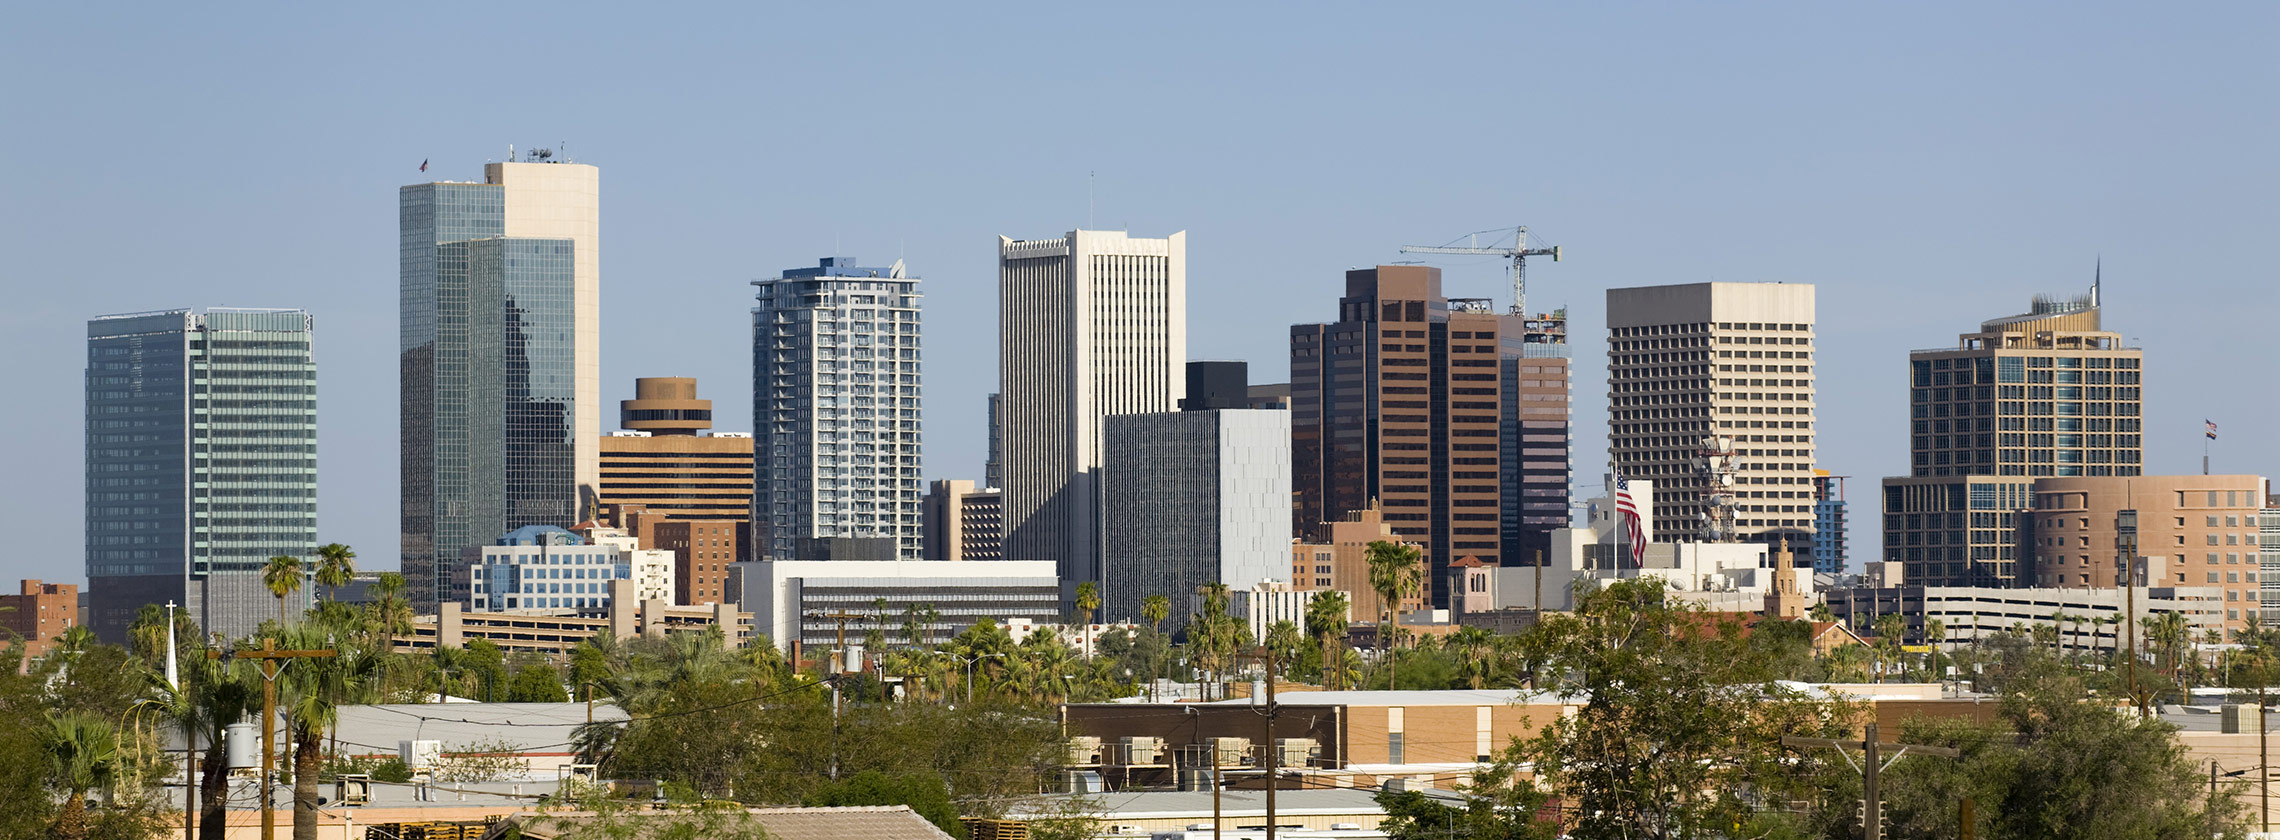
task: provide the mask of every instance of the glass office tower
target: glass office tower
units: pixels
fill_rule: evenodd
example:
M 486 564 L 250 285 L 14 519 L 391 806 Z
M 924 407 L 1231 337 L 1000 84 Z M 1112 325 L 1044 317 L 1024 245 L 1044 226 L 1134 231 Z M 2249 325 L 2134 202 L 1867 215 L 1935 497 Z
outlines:
M 310 316 L 298 310 L 216 309 L 178 310 L 99 317 L 89 322 L 86 379 L 86 557 L 92 628 L 105 641 L 121 642 L 142 605 L 172 602 L 183 605 L 204 629 L 234 637 L 248 635 L 280 608 L 260 579 L 268 557 L 286 555 L 311 559 L 316 547 L 316 380 Z M 303 588 L 286 610 L 305 609 L 311 588 Z
M 532 155 L 531 161 L 487 164 L 484 181 L 417 184 L 400 189 L 401 553 L 411 601 L 419 611 L 432 612 L 440 600 L 465 601 L 468 556 L 504 533 L 528 525 L 571 526 L 592 514 L 598 480 L 598 284 L 594 254 L 598 225 L 598 169 Z

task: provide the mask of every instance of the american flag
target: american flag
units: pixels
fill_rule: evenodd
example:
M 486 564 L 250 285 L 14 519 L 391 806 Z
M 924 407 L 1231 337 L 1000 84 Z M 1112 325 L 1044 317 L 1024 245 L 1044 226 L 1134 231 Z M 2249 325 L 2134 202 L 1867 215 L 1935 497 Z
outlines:
M 2217 432 L 2218 426 L 2213 421 L 2205 420 L 2206 438 L 2212 440 L 2217 439 Z
M 1622 520 L 1633 568 L 1643 568 L 1643 558 L 1646 541 L 1638 509 L 1629 491 L 1629 480 L 1618 474 L 1615 479 L 1614 501 L 1618 515 Z

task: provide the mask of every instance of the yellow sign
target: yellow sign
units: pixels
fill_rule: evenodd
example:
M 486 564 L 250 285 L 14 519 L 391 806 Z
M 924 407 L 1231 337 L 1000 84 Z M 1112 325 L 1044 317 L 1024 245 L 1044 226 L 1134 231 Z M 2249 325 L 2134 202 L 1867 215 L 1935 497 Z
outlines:
M 1902 645 L 1902 652 L 1913 653 L 1931 653 L 1933 648 L 1929 645 Z

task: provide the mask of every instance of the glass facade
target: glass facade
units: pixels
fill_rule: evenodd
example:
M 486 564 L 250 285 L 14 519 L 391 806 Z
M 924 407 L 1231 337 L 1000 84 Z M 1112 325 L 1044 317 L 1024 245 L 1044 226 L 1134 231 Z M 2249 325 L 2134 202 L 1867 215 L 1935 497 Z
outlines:
M 316 543 L 316 377 L 309 315 L 300 311 L 214 309 L 201 313 L 184 310 L 100 318 L 90 322 L 86 392 L 86 563 L 91 585 L 91 626 L 107 639 L 119 640 L 141 605 L 173 600 L 186 606 L 203 628 L 235 637 L 251 632 L 279 606 L 260 581 L 260 571 L 271 556 L 311 557 Z
M 922 552 L 919 402 L 921 332 L 917 278 L 903 276 L 902 266 L 861 269 L 840 258 L 823 260 L 820 267 L 787 271 L 780 278 L 755 282 L 757 304 L 753 311 L 755 481 L 753 521 L 757 559 L 796 560 L 801 541 L 831 538 L 889 539 L 899 559 L 918 560 Z
M 575 245 L 571 239 L 507 237 L 507 188 L 497 183 L 430 183 L 400 188 L 400 219 L 402 564 L 416 608 L 431 611 L 440 600 L 463 600 L 449 573 L 467 551 L 514 527 L 535 524 L 574 525 L 580 502 L 576 466 L 576 358 Z

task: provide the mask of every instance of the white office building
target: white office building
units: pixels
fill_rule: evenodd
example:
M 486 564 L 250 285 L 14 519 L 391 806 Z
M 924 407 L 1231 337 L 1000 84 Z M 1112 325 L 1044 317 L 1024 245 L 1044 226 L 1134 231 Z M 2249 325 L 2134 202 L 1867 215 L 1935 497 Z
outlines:
M 505 535 L 494 545 L 481 547 L 481 560 L 470 565 L 468 611 L 541 615 L 607 615 L 613 600 L 611 581 L 630 580 L 640 600 L 661 600 L 670 604 L 674 596 L 674 560 L 671 552 L 635 550 L 620 542 L 590 542 L 569 531 L 551 526 L 528 526 Z
M 1172 411 L 1185 391 L 1185 232 L 1160 239 L 1134 238 L 1121 231 L 1074 230 L 1061 237 L 1033 240 L 1000 239 L 1000 419 L 1007 560 L 1055 562 L 1067 600 L 1080 582 L 1101 580 L 1101 500 L 1097 474 L 1102 462 L 1102 420 L 1107 416 Z
M 1768 543 L 1785 536 L 1799 552 L 1810 553 L 1815 524 L 1815 286 L 1795 283 L 1699 283 L 1608 290 L 1610 442 L 1615 468 L 1626 476 L 1654 481 L 1657 515 L 1646 526 L 1655 541 L 1742 539 Z
M 778 278 L 758 281 L 753 319 L 755 463 L 753 520 L 755 556 L 775 561 L 808 560 L 831 550 L 817 546 L 851 540 L 884 543 L 864 553 L 916 561 L 922 552 L 920 456 L 921 340 L 918 278 L 907 276 L 900 260 L 888 267 L 857 267 L 850 258 L 823 258 L 818 267 L 787 270 Z

